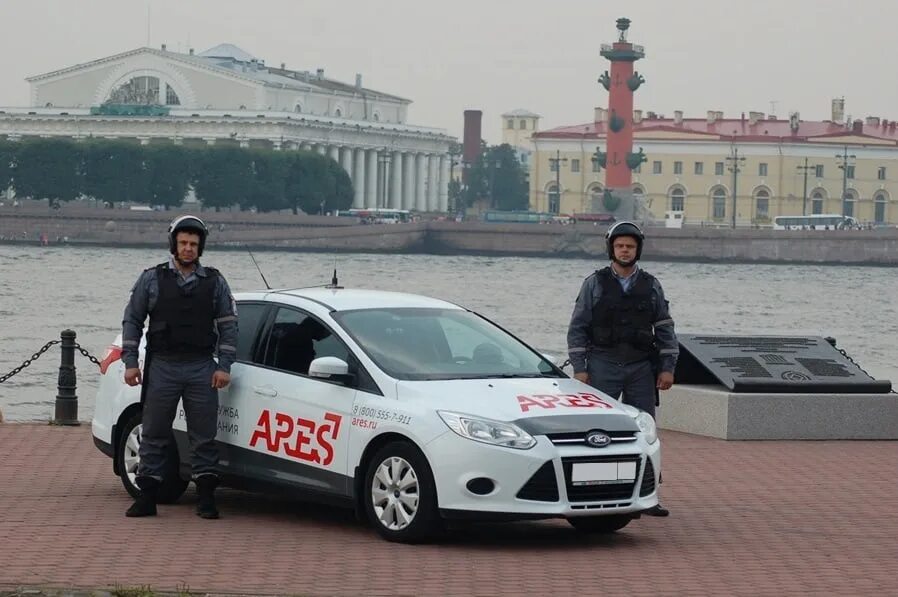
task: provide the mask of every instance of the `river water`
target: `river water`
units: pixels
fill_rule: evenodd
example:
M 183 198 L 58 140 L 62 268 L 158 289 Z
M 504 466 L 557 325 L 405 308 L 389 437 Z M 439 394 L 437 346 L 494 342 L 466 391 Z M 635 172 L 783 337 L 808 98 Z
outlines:
M 875 378 L 898 380 L 898 279 L 893 268 L 864 268 L 840 266 L 698 264 L 645 262 L 642 266 L 662 280 L 679 332 L 830 336 Z M 583 278 L 602 263 L 581 259 L 452 256 L 259 252 L 254 254 L 271 287 L 297 287 L 328 283 L 336 266 L 341 285 L 417 293 L 443 298 L 475 309 L 538 348 L 564 354 L 566 329 L 573 303 Z M 66 328 L 76 330 L 78 343 L 98 358 L 120 330 L 121 316 L 129 291 L 140 271 L 166 259 L 164 251 L 141 249 L 0 246 L 0 376 L 6 374 Z M 60 354 L 56 345 L 34 363 L 0 386 L 0 410 L 9 421 L 52 419 Z M 249 255 L 243 252 L 215 251 L 203 261 L 222 270 L 235 292 L 265 287 Z M 76 353 L 80 420 L 91 420 L 99 372 L 87 359 Z

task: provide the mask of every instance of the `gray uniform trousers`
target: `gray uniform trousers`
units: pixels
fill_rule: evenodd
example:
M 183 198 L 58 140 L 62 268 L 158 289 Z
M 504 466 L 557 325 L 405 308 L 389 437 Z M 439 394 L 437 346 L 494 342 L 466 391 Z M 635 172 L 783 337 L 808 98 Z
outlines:
M 616 399 L 621 399 L 624 403 L 640 409 L 655 417 L 656 395 L 656 375 L 651 361 L 647 359 L 625 364 L 609 360 L 601 354 L 591 353 L 587 361 L 587 370 L 590 380 L 590 385 Z
M 192 473 L 194 478 L 206 474 L 217 474 L 218 450 L 214 441 L 217 433 L 218 391 L 211 386 L 212 376 L 218 364 L 211 358 L 195 361 L 175 361 L 152 357 L 144 381 L 147 385 L 142 415 L 142 432 L 139 454 L 138 476 L 151 477 L 161 480 L 164 474 L 173 424 L 179 400 L 183 398 L 191 455 Z

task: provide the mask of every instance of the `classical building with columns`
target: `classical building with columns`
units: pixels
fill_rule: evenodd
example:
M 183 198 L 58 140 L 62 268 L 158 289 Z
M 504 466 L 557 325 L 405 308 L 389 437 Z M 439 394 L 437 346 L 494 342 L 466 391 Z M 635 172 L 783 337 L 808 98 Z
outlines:
M 290 70 L 284 63 L 275 68 L 235 46 L 225 43 L 201 53 L 180 53 L 165 49 L 141 48 L 28 78 L 31 89 L 30 108 L 0 108 L 0 138 L 15 140 L 32 137 L 139 139 L 142 144 L 233 145 L 281 150 L 314 150 L 331 157 L 347 171 L 355 187 L 354 207 L 409 209 L 421 212 L 446 212 L 450 169 L 449 146 L 456 140 L 440 129 L 407 124 L 410 100 L 364 87 L 360 73 L 353 84 L 327 78 L 322 68 L 314 72 Z

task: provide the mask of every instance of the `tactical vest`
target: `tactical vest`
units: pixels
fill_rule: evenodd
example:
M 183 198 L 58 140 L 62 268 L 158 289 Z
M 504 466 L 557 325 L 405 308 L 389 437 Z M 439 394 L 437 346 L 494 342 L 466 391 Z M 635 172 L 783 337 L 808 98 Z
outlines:
M 619 280 L 615 278 L 610 267 L 597 271 L 597 279 L 601 287 L 601 299 L 592 307 L 592 341 L 597 353 L 602 353 L 619 362 L 628 363 L 643 360 L 653 357 L 655 352 L 654 321 L 654 310 L 652 302 L 652 292 L 655 278 L 646 272 L 640 270 L 628 293 L 624 293 Z
M 158 297 L 150 316 L 148 335 L 148 346 L 154 356 L 194 359 L 213 356 L 217 338 L 214 329 L 214 298 L 219 273 L 215 269 L 206 267 L 207 277 L 197 276 L 197 282 L 186 287 L 179 287 L 178 282 L 179 273 L 164 263 L 155 267 L 158 289 Z

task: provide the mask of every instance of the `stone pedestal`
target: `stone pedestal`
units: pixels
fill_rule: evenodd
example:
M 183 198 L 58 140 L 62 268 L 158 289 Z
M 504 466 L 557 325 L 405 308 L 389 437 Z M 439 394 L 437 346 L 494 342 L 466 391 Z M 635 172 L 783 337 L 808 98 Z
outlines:
M 732 393 L 723 386 L 678 385 L 662 394 L 657 419 L 659 428 L 731 440 L 898 440 L 898 394 L 790 394 Z

